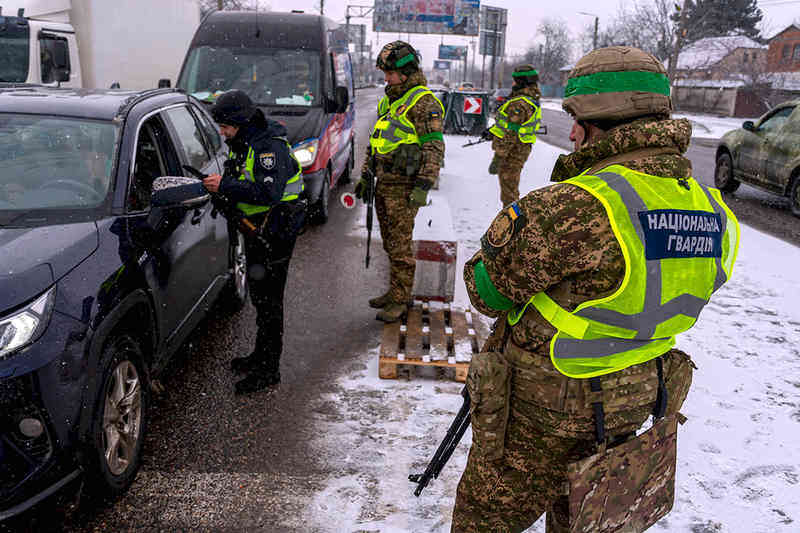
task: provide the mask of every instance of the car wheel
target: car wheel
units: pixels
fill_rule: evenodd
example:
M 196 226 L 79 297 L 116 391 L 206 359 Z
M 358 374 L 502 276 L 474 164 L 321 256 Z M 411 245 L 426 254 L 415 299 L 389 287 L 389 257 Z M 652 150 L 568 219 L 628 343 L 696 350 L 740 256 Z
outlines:
M 133 481 L 140 466 L 142 449 L 146 431 L 149 406 L 149 390 L 140 347 L 135 339 L 127 335 L 119 335 L 109 340 L 103 352 L 101 363 L 100 384 L 95 402 L 91 423 L 89 462 L 87 472 L 87 488 L 91 494 L 104 500 L 112 501 L 121 496 Z
M 231 234 L 236 236 L 231 241 L 229 248 L 229 271 L 231 276 L 220 297 L 220 304 L 224 311 L 232 314 L 237 312 L 243 308 L 247 301 L 249 290 L 249 286 L 247 280 L 247 270 L 246 251 L 244 237 L 238 230 L 231 229 Z
M 329 217 L 330 176 L 330 173 L 327 169 L 323 176 L 319 198 L 312 207 L 312 211 L 311 222 L 317 225 L 321 225 L 326 223 Z
M 733 166 L 731 157 L 728 152 L 722 152 L 717 158 L 716 162 L 715 177 L 715 185 L 720 191 L 730 193 L 735 191 L 741 183 L 733 177 Z
M 790 191 L 790 197 L 791 211 L 794 216 L 800 217 L 800 170 L 795 171 Z

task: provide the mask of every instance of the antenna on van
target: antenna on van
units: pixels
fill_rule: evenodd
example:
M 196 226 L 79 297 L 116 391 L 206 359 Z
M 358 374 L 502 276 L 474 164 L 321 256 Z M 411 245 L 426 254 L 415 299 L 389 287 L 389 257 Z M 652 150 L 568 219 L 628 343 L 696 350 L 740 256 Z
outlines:
M 256 15 L 256 30 L 255 37 L 258 38 L 260 37 L 260 32 L 261 34 L 260 27 L 259 19 L 258 17 L 259 3 L 257 0 L 255 5 Z

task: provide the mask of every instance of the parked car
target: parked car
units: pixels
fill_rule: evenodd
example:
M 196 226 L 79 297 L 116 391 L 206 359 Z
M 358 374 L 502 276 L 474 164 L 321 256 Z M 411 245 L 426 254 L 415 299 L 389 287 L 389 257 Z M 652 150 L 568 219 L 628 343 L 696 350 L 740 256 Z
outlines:
M 305 195 L 308 200 L 310 220 L 315 223 L 324 223 L 328 220 L 330 191 L 339 183 L 349 183 L 355 159 L 354 144 L 355 96 L 353 85 L 352 66 L 344 27 L 325 17 L 301 13 L 216 11 L 204 18 L 193 39 L 186 56 L 177 86 L 209 103 L 222 91 L 237 89 L 245 91 L 267 116 L 285 125 L 288 131 L 288 139 L 304 171 Z
M 495 113 L 506 101 L 509 97 L 511 93 L 511 88 L 499 88 L 494 90 L 490 99 L 490 112 Z
M 244 240 L 214 208 L 202 184 L 183 173 L 182 165 L 191 165 L 205 172 L 220 172 L 226 155 L 213 121 L 200 102 L 174 89 L 156 89 L 140 92 L 31 87 L 0 91 L 0 521 L 15 516 L 80 478 L 86 488 L 106 497 L 117 497 L 132 483 L 141 462 L 142 445 L 151 415 L 150 386 L 214 301 L 236 311 L 245 304 L 247 293 Z
M 800 217 L 800 100 L 794 100 L 780 104 L 766 113 L 755 122 L 745 121 L 740 129 L 728 132 L 721 138 L 716 154 L 715 186 L 725 192 L 734 192 L 739 186 L 743 182 L 770 192 L 789 197 L 793 215 Z

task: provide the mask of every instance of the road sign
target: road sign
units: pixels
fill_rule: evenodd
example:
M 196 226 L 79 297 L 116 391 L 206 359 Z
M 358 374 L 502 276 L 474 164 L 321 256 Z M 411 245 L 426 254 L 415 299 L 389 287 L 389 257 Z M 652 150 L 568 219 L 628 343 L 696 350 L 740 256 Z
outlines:
M 451 61 L 441 60 L 434 60 L 433 62 L 433 66 L 434 70 L 450 70 Z
M 482 98 L 478 97 L 473 97 L 467 96 L 464 98 L 463 113 L 466 114 L 482 114 Z

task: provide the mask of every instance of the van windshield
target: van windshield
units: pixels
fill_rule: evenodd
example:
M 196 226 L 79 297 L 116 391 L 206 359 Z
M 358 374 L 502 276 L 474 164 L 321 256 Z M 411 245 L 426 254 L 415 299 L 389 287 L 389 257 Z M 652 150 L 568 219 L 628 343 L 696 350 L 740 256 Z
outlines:
M 306 106 L 321 105 L 320 94 L 320 52 L 312 50 L 294 50 L 270 48 L 256 49 L 251 48 L 212 46 L 204 45 L 191 50 L 188 60 L 177 86 L 201 100 L 212 101 L 222 92 L 235 89 L 241 90 L 248 94 L 255 103 L 263 105 L 293 105 Z
M 14 22 L 15 19 L 0 16 L 0 82 L 19 83 L 24 83 L 27 79 L 29 60 L 29 40 L 30 30 L 27 24 L 21 25 Z

